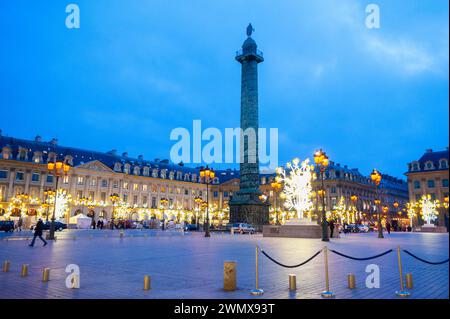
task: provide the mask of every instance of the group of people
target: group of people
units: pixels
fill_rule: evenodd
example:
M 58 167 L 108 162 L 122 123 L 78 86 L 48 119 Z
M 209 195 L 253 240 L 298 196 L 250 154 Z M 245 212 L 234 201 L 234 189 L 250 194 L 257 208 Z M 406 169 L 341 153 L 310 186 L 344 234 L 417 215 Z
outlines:
M 93 229 L 103 229 L 104 225 L 104 219 L 99 219 L 96 223 L 94 218 L 92 218 L 91 227 Z

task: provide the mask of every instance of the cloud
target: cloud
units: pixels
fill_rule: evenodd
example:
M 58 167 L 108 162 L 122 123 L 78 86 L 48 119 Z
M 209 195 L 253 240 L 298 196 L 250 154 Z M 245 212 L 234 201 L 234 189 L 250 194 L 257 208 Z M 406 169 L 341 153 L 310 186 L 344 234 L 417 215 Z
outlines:
M 424 48 L 417 43 L 399 38 L 392 40 L 383 39 L 379 37 L 374 36 L 372 37 L 366 37 L 366 48 L 375 58 L 378 62 L 398 70 L 407 75 L 418 75 L 429 72 L 434 73 L 439 73 L 441 69 L 439 66 L 440 62 L 438 58 L 434 56 Z

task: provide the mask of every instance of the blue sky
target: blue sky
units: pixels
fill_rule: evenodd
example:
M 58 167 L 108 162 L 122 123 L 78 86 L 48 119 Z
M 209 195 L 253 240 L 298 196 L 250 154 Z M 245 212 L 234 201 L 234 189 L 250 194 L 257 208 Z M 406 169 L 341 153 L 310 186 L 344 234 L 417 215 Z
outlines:
M 32 139 L 37 133 L 47 141 L 56 136 L 62 145 L 105 151 L 116 149 L 135 157 L 140 154 L 149 159 L 168 158 L 173 141 L 169 139 L 170 131 L 177 127 L 191 128 L 193 119 L 201 119 L 204 127 L 237 127 L 239 123 L 240 91 L 240 66 L 233 58 L 245 39 L 245 28 L 250 21 L 255 29 L 254 37 L 266 60 L 259 67 L 260 126 L 279 128 L 279 159 L 281 165 L 295 157 L 308 158 L 316 148 L 323 148 L 334 161 L 358 168 L 367 175 L 373 167 L 401 178 L 409 161 L 416 159 L 428 148 L 441 150 L 448 146 L 449 117 L 449 78 L 448 1 L 376 1 L 381 11 L 381 29 L 365 28 L 365 7 L 371 1 L 309 1 L 165 0 L 27 1 L 0 1 L 0 103 L 2 119 L 0 127 L 5 135 Z M 65 26 L 65 6 L 71 2 L 80 5 L 82 28 L 69 30 Z

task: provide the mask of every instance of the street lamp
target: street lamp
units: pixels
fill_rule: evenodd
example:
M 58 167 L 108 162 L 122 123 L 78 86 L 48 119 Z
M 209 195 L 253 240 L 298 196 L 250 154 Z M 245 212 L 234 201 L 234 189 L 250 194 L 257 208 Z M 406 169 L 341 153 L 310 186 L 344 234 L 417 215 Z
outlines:
M 320 171 L 321 181 L 321 188 L 318 192 L 318 193 L 322 198 L 322 241 L 329 241 L 328 231 L 327 226 L 325 206 L 325 195 L 324 178 L 324 174 L 326 169 L 329 164 L 329 159 L 325 152 L 320 149 L 314 153 L 314 161 L 315 163 L 318 167 Z
M 379 186 L 381 182 L 382 176 L 380 172 L 379 172 L 375 169 L 374 168 L 372 172 L 370 175 L 371 180 L 375 183 L 377 200 L 376 198 L 374 202 L 376 204 L 376 208 L 378 216 L 378 238 L 384 238 L 383 233 L 383 231 L 381 221 L 381 211 L 379 206 L 381 202 L 382 201 L 378 198 L 379 196 Z
M 111 225 L 111 230 L 115 229 L 114 228 L 115 212 L 115 205 L 119 200 L 120 198 L 118 194 L 116 193 L 112 193 L 109 197 L 112 203 L 112 208 Z
M 200 205 L 201 205 L 203 201 L 202 197 L 198 196 L 197 195 L 194 199 L 194 203 L 195 202 L 197 206 L 196 213 L 196 224 L 197 232 L 199 229 L 199 215 Z
M 46 222 L 48 222 L 49 216 L 49 211 L 50 203 L 49 198 L 53 196 L 56 198 L 56 194 L 53 190 L 49 189 L 48 189 L 44 191 L 44 201 L 43 208 L 46 208 Z
M 207 165 L 206 168 L 201 167 L 200 172 L 200 182 L 206 184 L 206 205 L 207 203 L 206 210 L 206 220 L 205 237 L 210 237 L 209 218 L 209 193 L 208 188 L 209 184 L 211 184 L 215 176 L 215 173 L 213 169 L 210 169 Z
M 160 201 L 160 205 L 161 205 L 163 209 L 161 210 L 163 210 L 162 215 L 162 230 L 166 229 L 165 228 L 165 224 L 164 211 L 164 206 L 168 204 L 168 202 L 169 202 L 167 198 L 161 198 Z
M 276 221 L 276 225 L 279 225 L 279 221 L 277 207 L 277 199 L 278 193 L 281 189 L 282 188 L 282 184 L 276 180 L 270 184 L 274 192 L 274 206 Z
M 62 176 L 67 176 L 68 173 L 71 167 L 66 162 L 58 161 L 57 162 L 56 157 L 54 161 L 50 161 L 47 163 L 47 167 L 49 174 L 51 174 L 56 177 L 55 193 L 54 198 L 55 198 L 54 203 L 54 208 L 51 220 L 49 236 L 48 238 L 49 240 L 53 240 L 55 239 L 54 235 L 55 231 L 55 217 L 57 202 L 57 197 L 59 178 Z

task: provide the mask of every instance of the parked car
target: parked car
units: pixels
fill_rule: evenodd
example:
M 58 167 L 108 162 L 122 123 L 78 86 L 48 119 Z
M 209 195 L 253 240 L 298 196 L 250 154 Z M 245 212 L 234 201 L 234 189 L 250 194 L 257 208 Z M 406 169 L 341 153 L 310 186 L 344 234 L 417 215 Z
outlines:
M 357 227 L 358 231 L 361 232 L 369 232 L 369 227 L 366 225 L 358 224 Z
M 0 221 L 0 231 L 9 232 L 13 232 L 14 230 L 14 221 Z
M 197 229 L 197 225 L 195 224 L 187 224 L 184 226 L 184 230 L 187 231 L 196 231 Z
M 63 229 L 67 229 L 67 224 L 63 223 L 59 221 L 55 221 L 55 230 L 58 231 L 62 231 Z M 50 230 L 51 222 L 52 221 L 46 221 L 48 222 L 44 222 L 43 226 L 43 230 Z M 36 225 L 32 225 L 30 228 L 32 231 Z
M 236 233 L 237 232 L 241 234 L 247 233 L 252 234 L 256 233 L 255 232 L 255 228 L 252 226 L 246 223 L 236 223 L 232 225 L 231 229 Z

